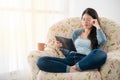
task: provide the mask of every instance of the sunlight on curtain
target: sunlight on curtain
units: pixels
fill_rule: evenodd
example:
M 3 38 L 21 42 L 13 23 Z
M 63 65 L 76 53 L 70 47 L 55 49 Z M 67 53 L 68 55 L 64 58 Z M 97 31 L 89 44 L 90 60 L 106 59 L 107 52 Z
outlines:
M 32 49 L 32 31 L 31 32 L 32 27 L 30 23 L 31 23 L 31 14 L 28 10 L 32 7 L 30 7 L 31 3 L 29 0 L 23 1 L 25 0 L 0 0 L 0 64 L 0 80 L 11 80 L 15 79 L 15 80 L 19 77 L 16 75 L 20 75 L 21 73 L 25 73 L 27 71 L 29 71 L 28 66 L 27 59 L 28 51 Z M 24 72 L 22 72 L 23 70 Z M 26 79 L 28 79 L 27 77 Z
M 34 0 L 33 8 L 35 12 L 33 13 L 34 17 L 33 22 L 34 22 L 33 24 L 35 28 L 34 27 L 35 31 L 36 29 L 34 39 L 36 39 L 36 43 L 39 42 L 45 42 L 46 37 L 45 37 L 47 33 L 49 27 L 51 26 L 56 22 L 64 18 L 65 18 L 67 10 L 67 5 L 68 1 L 66 0 Z
M 19 59 L 20 55 L 26 54 L 25 53 L 27 48 L 26 48 L 28 43 L 27 42 L 28 38 L 30 38 L 29 32 L 30 33 L 31 33 L 30 30 L 31 26 L 28 24 L 31 23 L 31 13 L 27 12 L 25 12 L 23 11 L 24 7 L 24 5 L 20 5 L 24 3 L 23 2 L 22 0 L 2 0 L 0 3 L 0 39 L 1 37 L 0 42 L 0 52 L 1 58 L 0 58 L 1 60 L 0 61 L 4 64 L 0 66 L 1 67 L 2 67 L 0 71 L 1 72 L 13 71 L 17 69 L 18 67 L 19 69 L 19 63 L 23 63 L 18 61 L 20 60 Z M 28 7 L 29 9 L 29 5 L 27 2 Z M 20 66 L 22 66 L 21 64 Z M 5 65 L 7 66 L 4 66 Z
M 65 8 L 67 1 L 61 0 L 0 0 L 0 80 L 19 80 L 17 79 L 22 80 L 24 79 L 22 78 L 20 79 L 20 74 L 24 75 L 24 77 L 25 77 L 25 72 L 28 72 L 29 74 L 29 66 L 27 61 L 27 57 L 30 51 L 37 49 L 37 43 L 40 42 L 45 42 L 45 37 L 47 33 L 49 27 L 55 23 L 56 22 L 64 18 L 65 18 L 66 15 L 65 10 L 66 12 L 67 8 Z M 10 76 L 9 78 L 5 78 L 6 74 L 9 74 Z M 31 80 L 28 78 L 24 78 L 25 80 Z M 2 78 L 1 74 L 5 76 Z M 21 73 L 18 73 L 19 72 Z M 14 77 L 11 77 L 12 76 Z

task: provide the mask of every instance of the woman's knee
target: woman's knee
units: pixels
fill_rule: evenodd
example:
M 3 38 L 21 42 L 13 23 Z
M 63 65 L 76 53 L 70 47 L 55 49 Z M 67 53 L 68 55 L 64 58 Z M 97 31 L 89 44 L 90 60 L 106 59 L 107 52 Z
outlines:
M 45 65 L 45 60 L 46 62 L 47 57 L 40 57 L 39 59 L 38 57 L 37 63 L 37 67 L 38 65 L 39 69 L 43 66 Z
M 105 59 L 105 61 L 107 57 L 107 53 L 104 51 L 99 49 L 95 49 L 94 51 L 95 55 L 96 53 L 98 57 L 102 59 Z

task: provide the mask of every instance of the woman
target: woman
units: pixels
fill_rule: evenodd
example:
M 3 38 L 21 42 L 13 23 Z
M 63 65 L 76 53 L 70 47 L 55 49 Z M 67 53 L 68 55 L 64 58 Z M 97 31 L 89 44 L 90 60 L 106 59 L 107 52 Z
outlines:
M 76 30 L 74 31 L 72 35 L 72 39 L 75 45 L 77 52 L 67 50 L 63 49 L 60 49 L 65 57 L 65 58 L 50 57 L 48 56 L 42 57 L 38 59 L 37 64 L 40 70 L 42 70 L 48 72 L 52 72 L 56 73 L 67 72 L 82 71 L 96 69 L 100 68 L 105 62 L 107 57 L 106 53 L 102 50 L 100 49 L 107 41 L 107 39 L 103 31 L 102 30 L 99 19 L 97 12 L 93 9 L 92 8 L 88 8 L 83 12 L 82 17 L 82 29 Z M 60 42 L 56 42 L 59 43 L 56 45 L 60 48 L 62 46 Z

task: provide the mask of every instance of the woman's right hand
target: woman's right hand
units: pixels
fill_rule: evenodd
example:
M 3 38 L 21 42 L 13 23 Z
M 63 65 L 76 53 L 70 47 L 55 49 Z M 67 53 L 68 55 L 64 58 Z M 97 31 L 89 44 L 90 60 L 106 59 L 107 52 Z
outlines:
M 55 43 L 55 44 L 59 50 L 62 48 L 62 43 L 56 40 Z

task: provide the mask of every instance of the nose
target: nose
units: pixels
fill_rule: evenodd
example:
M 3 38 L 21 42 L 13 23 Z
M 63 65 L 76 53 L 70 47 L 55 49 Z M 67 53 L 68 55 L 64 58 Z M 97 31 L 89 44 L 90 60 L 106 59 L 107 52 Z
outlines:
M 90 23 L 87 21 L 85 21 L 84 24 L 87 25 Z
M 88 20 L 84 20 L 84 23 L 89 23 L 89 21 Z

